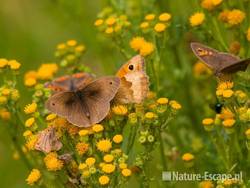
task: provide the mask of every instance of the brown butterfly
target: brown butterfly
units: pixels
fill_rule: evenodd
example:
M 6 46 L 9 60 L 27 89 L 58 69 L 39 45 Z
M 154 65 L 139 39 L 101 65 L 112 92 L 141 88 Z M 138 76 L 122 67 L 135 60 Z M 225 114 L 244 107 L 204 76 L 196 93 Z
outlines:
M 74 76 L 70 76 L 62 77 L 48 84 L 47 83 L 47 87 L 54 88 L 60 88 L 60 90 L 58 91 L 49 98 L 46 103 L 46 108 L 50 111 L 60 116 L 64 117 L 71 123 L 77 126 L 82 127 L 88 127 L 99 122 L 105 118 L 109 111 L 110 107 L 110 103 L 113 98 L 117 92 L 120 85 L 120 78 L 113 76 L 108 76 L 93 80 L 93 77 L 88 74 L 84 76 L 80 76 L 78 77 Z
M 120 87 L 114 100 L 115 102 L 120 103 L 142 103 L 145 98 L 146 98 L 149 88 L 149 80 L 147 75 L 145 71 L 144 59 L 141 55 L 137 55 L 133 57 L 126 63 L 120 68 L 116 74 L 120 79 L 121 81 Z
M 245 71 L 247 68 L 250 62 L 250 58 L 242 60 L 238 57 L 228 53 L 220 52 L 214 49 L 199 43 L 195 42 L 191 43 L 191 48 L 195 55 L 203 62 L 214 71 L 215 76 L 219 77 L 220 78 L 226 77 L 230 75 L 239 71 Z
M 62 145 L 62 144 L 58 139 L 56 135 L 56 133 L 55 128 L 51 127 L 49 127 L 45 129 L 38 134 L 38 139 L 36 144 L 35 147 L 36 150 L 43 151 L 44 153 L 48 153 L 52 151 L 57 151 L 61 149 Z

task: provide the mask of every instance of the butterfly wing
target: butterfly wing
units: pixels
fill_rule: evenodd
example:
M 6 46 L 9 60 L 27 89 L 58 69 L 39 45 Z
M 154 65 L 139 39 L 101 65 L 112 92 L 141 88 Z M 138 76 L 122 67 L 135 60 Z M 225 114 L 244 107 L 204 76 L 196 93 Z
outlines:
M 64 76 L 57 78 L 54 80 L 50 82 L 46 82 L 44 86 L 47 88 L 48 88 L 55 92 L 68 91 L 70 91 L 71 79 L 71 77 L 67 75 L 68 76 Z
M 81 90 L 83 98 L 82 103 L 83 107 L 85 105 L 89 112 L 89 116 L 91 124 L 92 125 L 99 122 L 104 119 L 107 115 L 109 111 L 110 107 L 110 103 L 116 94 L 120 85 L 120 80 L 118 77 L 110 76 L 106 76 L 108 77 L 103 77 L 96 80 L 92 82 L 88 85 L 82 90 Z
M 226 67 L 230 66 L 234 64 L 240 60 L 238 57 L 227 53 L 223 53 L 218 51 L 214 49 L 199 43 L 191 43 L 191 48 L 195 55 L 203 62 L 209 67 L 214 70 L 215 74 L 219 72 Z
M 73 74 L 71 77 L 73 86 L 78 90 L 82 89 L 83 88 L 88 84 L 93 81 L 94 77 L 94 75 L 87 73 L 75 73 L 77 74 Z
M 50 111 L 60 116 L 64 117 L 71 123 L 80 127 L 87 127 L 91 124 L 89 119 L 88 116 L 89 113 L 87 107 L 82 104 L 81 97 L 77 93 L 73 92 L 60 92 L 53 95 L 47 100 L 46 104 L 46 108 Z
M 136 55 L 120 68 L 116 75 L 121 78 L 121 85 L 119 89 L 115 98 L 115 100 L 119 103 L 141 103 L 146 97 L 147 93 L 149 89 L 149 84 L 148 77 L 145 71 L 144 59 L 141 55 Z
M 239 61 L 238 62 L 228 66 L 222 69 L 221 72 L 224 73 L 229 74 L 234 73 L 238 71 L 245 71 L 250 63 L 250 58 L 247 59 Z

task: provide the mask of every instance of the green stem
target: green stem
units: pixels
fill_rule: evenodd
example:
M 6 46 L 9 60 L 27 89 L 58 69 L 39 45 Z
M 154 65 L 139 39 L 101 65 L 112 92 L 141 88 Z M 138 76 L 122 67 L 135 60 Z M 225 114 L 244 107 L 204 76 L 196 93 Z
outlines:
M 214 18 L 213 16 L 212 20 L 215 30 L 214 34 L 216 34 L 218 38 L 219 42 L 220 42 L 224 49 L 228 51 L 229 49 L 227 46 L 225 41 L 223 37 L 217 21 L 215 16 Z

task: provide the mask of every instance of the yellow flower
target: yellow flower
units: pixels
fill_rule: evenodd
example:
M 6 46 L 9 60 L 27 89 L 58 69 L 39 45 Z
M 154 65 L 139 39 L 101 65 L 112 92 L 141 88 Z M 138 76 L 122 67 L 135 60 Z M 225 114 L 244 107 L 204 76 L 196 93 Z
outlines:
M 212 181 L 208 180 L 205 180 L 199 183 L 199 188 L 214 188 L 214 185 Z
M 88 150 L 89 145 L 83 142 L 78 142 L 76 145 L 76 149 L 79 155 L 81 155 L 85 154 Z
M 247 35 L 246 36 L 248 41 L 250 42 L 250 26 L 247 31 Z
M 222 123 L 224 127 L 231 127 L 235 124 L 235 120 L 233 119 L 227 119 L 222 122 Z
M 103 140 L 99 140 L 96 145 L 98 150 L 102 152 L 107 152 L 112 148 L 112 144 L 109 139 L 101 139 Z
M 37 135 L 31 135 L 28 139 L 25 145 L 26 146 L 28 150 L 34 150 L 35 149 L 35 145 L 37 142 L 37 138 L 38 140 Z
M 178 110 L 182 108 L 181 104 L 180 104 L 176 101 L 175 100 L 171 100 L 169 103 L 171 107 L 175 110 Z
M 234 83 L 232 82 L 220 82 L 218 85 L 217 89 L 221 89 L 224 90 L 233 88 Z
M 190 161 L 194 159 L 194 155 L 190 153 L 186 153 L 182 155 L 182 160 L 188 162 L 186 161 Z
M 204 120 L 203 118 L 202 124 L 206 126 L 206 125 L 210 125 L 214 123 L 214 120 L 211 118 L 205 118 Z
M 109 18 L 105 20 L 107 21 L 105 21 L 108 26 L 111 26 L 115 24 L 116 20 L 116 18 L 114 17 L 109 17 Z
M 149 55 L 154 51 L 154 47 L 153 43 L 149 42 L 144 42 L 140 49 L 140 55 L 144 56 L 148 56 Z
M 123 136 L 120 134 L 118 134 L 113 137 L 113 141 L 118 144 L 122 142 L 123 140 Z
M 159 33 L 165 31 L 166 27 L 166 25 L 162 23 L 158 23 L 154 26 L 154 30 Z
M 28 137 L 34 134 L 29 130 L 26 130 L 23 134 L 24 137 Z
M 54 120 L 57 116 L 57 115 L 52 113 L 52 114 L 47 115 L 46 120 L 49 121 Z
M 245 14 L 243 11 L 236 9 L 232 9 L 234 10 L 230 11 L 227 18 L 228 22 L 231 26 L 240 24 L 244 19 L 246 15 Z
M 126 177 L 131 176 L 132 172 L 130 169 L 125 168 L 125 169 L 122 170 L 122 175 Z
M 112 162 L 114 160 L 114 156 L 110 154 L 106 154 L 103 158 L 104 161 L 108 163 Z
M 234 92 L 230 89 L 226 89 L 228 90 L 224 90 L 222 94 L 224 98 L 230 98 L 233 94 Z
M 1 58 L 0 61 L 0 68 L 3 68 L 8 65 L 8 60 L 3 58 Z
M 97 19 L 94 24 L 95 26 L 99 26 L 103 24 L 104 20 L 103 22 L 103 19 Z
M 250 128 L 248 128 L 245 132 L 246 137 L 249 139 L 250 139 Z
M 1 93 L 3 94 L 1 95 L 8 96 L 10 94 L 11 90 L 7 88 L 4 88 Z
M 37 108 L 37 104 L 36 103 L 33 103 L 26 105 L 24 109 L 24 111 L 26 114 L 30 114 L 35 112 Z
M 221 0 L 204 0 L 201 2 L 201 6 L 206 9 L 211 10 L 215 8 L 217 6 L 223 1 Z
M 88 166 L 93 166 L 95 164 L 96 160 L 95 158 L 91 157 L 90 157 L 86 159 L 85 162 Z
M 148 14 L 145 16 L 145 20 L 149 21 L 154 20 L 155 16 L 155 14 Z
M 57 49 L 60 50 L 64 50 L 66 47 L 67 46 L 63 43 L 61 43 L 57 45 Z
M 85 163 L 80 163 L 78 169 L 81 170 L 85 170 L 83 169 L 87 168 L 87 164 Z
M 157 98 L 157 103 L 163 105 L 167 104 L 168 102 L 168 98 L 159 98 L 158 100 Z
M 0 96 L 0 104 L 6 104 L 8 100 L 6 96 Z
M 9 120 L 11 116 L 10 112 L 5 109 L 0 109 L 0 118 L 3 120 Z M 1 105 L 1 101 L 0 103 Z M 1 98 L 1 97 L 0 96 L 0 98 Z
M 81 52 L 85 51 L 86 47 L 83 45 L 77 45 L 79 46 L 75 47 L 75 51 L 77 52 Z
M 35 78 L 28 78 L 26 79 L 25 80 L 24 85 L 28 87 L 32 87 L 32 86 L 36 85 L 37 81 Z
M 116 105 L 118 106 L 114 106 L 112 109 L 113 113 L 117 115 L 121 115 L 122 116 L 127 114 L 128 110 L 126 106 L 122 105 Z
M 230 10 L 226 10 L 228 9 L 224 10 L 221 12 L 220 13 L 218 17 L 218 19 L 222 21 L 223 22 L 228 22 L 228 16 L 230 12 Z
M 193 72 L 196 77 L 203 75 L 212 75 L 212 73 L 211 69 L 208 68 L 203 62 L 199 61 L 198 62 L 194 64 L 193 68 Z
M 148 112 L 145 114 L 145 118 L 148 119 L 152 119 L 157 117 L 158 116 L 154 113 L 152 112 Z
M 50 171 L 54 171 L 61 170 L 63 167 L 63 161 L 59 160 L 58 157 L 57 153 L 54 152 L 50 152 L 52 153 L 47 154 L 44 159 L 44 162 L 49 172 Z
M 28 176 L 26 180 L 27 184 L 30 185 L 34 185 L 34 183 L 35 183 L 41 178 L 41 174 L 39 170 L 37 169 L 32 169 L 32 170 Z
M 204 21 L 205 19 L 205 14 L 201 12 L 198 12 L 194 14 L 189 18 L 190 24 L 190 25 L 194 27 L 197 26 L 201 25 Z
M 130 47 L 136 51 L 139 51 L 141 49 L 145 42 L 145 39 L 142 37 L 134 37 L 130 42 Z
M 21 64 L 15 60 L 10 60 L 8 63 L 8 64 L 12 70 L 18 70 L 20 68 Z
M 163 13 L 159 15 L 159 20 L 163 22 L 166 22 L 170 20 L 171 18 L 171 14 L 167 13 Z
M 30 118 L 25 121 L 25 125 L 26 127 L 30 127 L 34 124 L 35 120 L 35 119 L 36 118 L 32 117 Z
M 114 31 L 113 27 L 107 27 L 105 31 L 106 34 L 112 34 Z
M 106 185 L 110 182 L 110 178 L 108 176 L 104 175 L 103 175 L 101 176 L 100 176 L 98 180 L 101 185 Z
M 94 126 L 93 124 L 92 130 L 97 133 L 103 131 L 104 129 L 102 125 L 100 124 L 95 124 Z
M 88 135 L 89 131 L 87 129 L 83 129 L 78 132 L 79 136 L 84 136 Z
M 102 171 L 109 174 L 113 172 L 114 172 L 115 168 L 115 165 L 111 164 L 104 164 L 102 167 Z
M 149 27 L 149 23 L 147 22 L 142 22 L 140 25 L 141 30 L 142 29 L 145 29 Z
M 42 64 L 39 68 L 37 72 L 37 78 L 43 80 L 52 79 L 55 73 L 57 72 L 58 68 L 57 64 L 52 63 L 50 64 Z M 71 42 L 70 43 L 71 45 Z
M 68 46 L 72 47 L 77 45 L 77 41 L 75 40 L 69 40 L 66 42 Z
M 120 169 L 126 169 L 127 168 L 127 164 L 125 163 L 120 163 L 119 166 Z

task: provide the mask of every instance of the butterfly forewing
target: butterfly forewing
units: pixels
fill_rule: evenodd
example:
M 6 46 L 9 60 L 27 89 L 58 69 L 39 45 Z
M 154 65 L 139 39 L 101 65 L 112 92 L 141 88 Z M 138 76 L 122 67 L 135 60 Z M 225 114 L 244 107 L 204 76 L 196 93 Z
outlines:
M 215 73 L 217 73 L 221 71 L 223 69 L 229 66 L 234 64 L 240 60 L 239 58 L 233 55 L 227 53 L 223 53 L 204 45 L 199 43 L 191 43 L 191 48 L 196 56 L 203 62 L 212 69 L 213 69 Z

